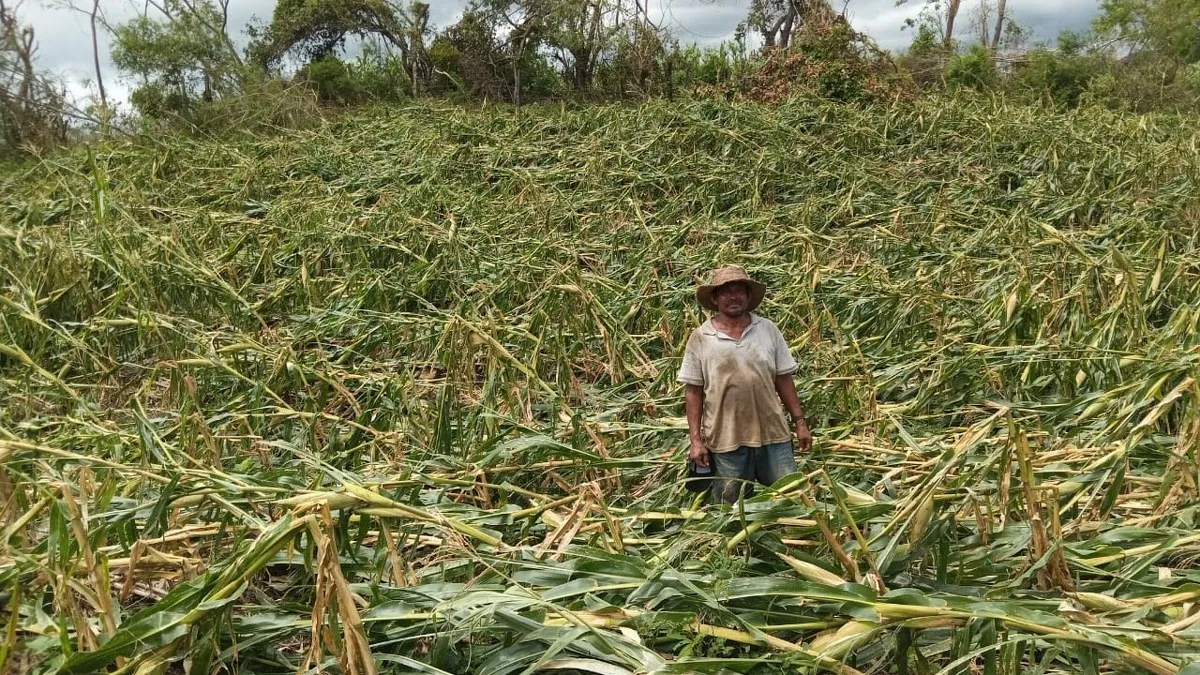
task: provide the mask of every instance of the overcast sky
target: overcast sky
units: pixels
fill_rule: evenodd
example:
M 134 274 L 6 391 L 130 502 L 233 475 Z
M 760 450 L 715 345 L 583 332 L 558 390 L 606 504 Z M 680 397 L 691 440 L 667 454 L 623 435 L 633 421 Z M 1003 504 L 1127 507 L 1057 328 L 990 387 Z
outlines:
M 20 18 L 36 30 L 38 64 L 65 77 L 76 95 L 86 93 L 94 78 L 88 16 L 59 7 L 68 0 L 25 0 L 18 10 Z M 713 44 L 731 37 L 735 26 L 744 16 L 750 0 L 648 0 L 652 19 L 668 28 L 684 43 Z M 1008 0 L 1009 11 L 1018 23 L 1033 30 L 1033 41 L 1050 41 L 1063 29 L 1085 29 L 1097 11 L 1098 0 Z M 855 28 L 870 35 L 883 47 L 894 50 L 902 48 L 911 40 L 911 32 L 901 30 L 906 18 L 917 14 L 924 0 L 911 0 L 899 7 L 894 0 L 834 0 L 835 9 L 845 3 L 847 15 Z M 230 24 L 244 43 L 241 29 L 254 17 L 269 21 L 276 0 L 232 0 Z M 131 83 L 123 81 L 110 62 L 108 38 L 101 35 L 101 53 L 106 87 L 112 100 L 125 100 Z M 468 0 L 427 0 L 431 6 L 431 21 L 435 29 L 452 24 Z M 116 24 L 131 17 L 144 0 L 100 0 L 110 23 Z M 966 38 L 969 30 L 969 17 L 979 0 L 965 0 L 956 34 Z M 76 0 L 82 6 L 86 0 Z

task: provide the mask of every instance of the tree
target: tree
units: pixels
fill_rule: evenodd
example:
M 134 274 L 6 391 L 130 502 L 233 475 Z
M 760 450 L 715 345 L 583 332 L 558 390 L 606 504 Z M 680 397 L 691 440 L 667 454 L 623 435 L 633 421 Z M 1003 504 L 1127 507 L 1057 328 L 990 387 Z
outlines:
M 1008 19 L 1006 13 L 1007 4 L 1006 0 L 996 0 L 996 18 L 991 43 L 991 47 L 994 53 L 999 47 L 1005 26 Z M 981 0 L 981 6 L 987 4 L 987 0 Z
M 940 36 L 944 48 L 949 49 L 953 47 L 953 38 L 956 21 L 962 4 L 962 0 L 925 0 L 924 6 L 916 19 L 910 19 L 906 21 L 906 26 L 932 26 Z M 897 4 L 904 4 L 909 0 L 898 0 Z
M 1120 68 L 1111 73 L 1095 79 L 1089 88 L 1089 98 L 1108 104 L 1140 111 L 1168 108 L 1192 110 L 1200 109 L 1200 3 L 1195 0 L 1103 0 L 1100 14 L 1094 23 L 1094 30 L 1100 38 L 1115 48 L 1111 50 L 1120 57 Z
M 665 33 L 651 22 L 643 0 L 481 0 L 475 5 L 496 17 L 496 34 L 504 36 L 503 43 L 513 54 L 514 62 L 519 62 L 529 49 L 548 53 L 558 65 L 565 79 L 576 92 L 593 91 L 598 71 L 604 71 L 608 84 L 618 92 L 625 92 L 624 78 L 629 77 L 635 80 L 638 88 L 644 91 L 664 55 Z
M 333 54 L 342 48 L 347 37 L 352 35 L 363 37 L 372 34 L 380 36 L 398 48 L 404 55 L 410 50 L 399 6 L 385 0 L 280 0 L 276 5 L 271 23 L 263 34 L 258 36 L 250 50 L 255 61 L 265 66 L 273 66 L 289 55 L 299 55 L 305 62 L 312 62 Z
M 612 24 L 606 23 L 604 15 L 611 13 L 613 4 L 602 0 L 559 0 L 550 4 L 546 19 L 545 40 L 554 51 L 554 55 L 570 78 L 573 88 L 577 91 L 585 91 L 591 88 L 598 61 L 611 36 L 615 31 Z
M 458 22 L 447 27 L 433 40 L 429 50 L 432 70 L 437 75 L 465 92 L 481 97 L 505 97 L 517 104 L 523 104 L 527 94 L 546 94 L 560 86 L 561 80 L 547 59 L 549 47 L 545 39 L 552 2 L 508 2 L 504 0 L 476 0 L 465 11 Z
M 623 83 L 630 75 L 636 83 L 637 93 L 648 96 L 660 79 L 670 95 L 669 87 L 674 57 L 679 49 L 677 44 L 669 44 L 670 36 L 667 31 L 647 22 L 629 22 L 620 29 L 609 68 L 617 74 L 617 80 Z M 623 87 L 616 92 L 622 95 L 626 93 Z
M 93 0 L 91 10 L 89 15 L 93 57 L 93 61 L 96 79 L 101 106 L 107 107 L 107 97 L 104 84 L 99 49 L 98 24 L 102 21 L 100 14 L 100 0 Z
M 88 19 L 90 28 L 93 68 L 101 108 L 108 108 L 107 89 L 104 82 L 103 65 L 100 54 L 100 34 L 101 28 L 111 36 L 113 32 L 113 26 L 107 21 L 101 6 L 101 0 L 48 0 L 48 6 L 62 9 L 79 13 Z
M 526 59 L 537 52 L 538 48 L 545 43 L 551 16 L 557 7 L 557 0 L 476 0 L 474 7 L 479 11 L 489 16 L 494 36 L 503 31 L 507 34 L 502 44 L 512 74 L 512 101 L 519 106 L 523 104 L 525 95 L 525 80 Z
M 416 0 L 405 6 L 394 0 L 280 0 L 275 8 L 272 20 L 266 30 L 255 36 L 250 49 L 252 60 L 263 68 L 277 67 L 287 56 L 296 56 L 310 64 L 337 54 L 343 48 L 348 37 L 376 36 L 398 51 L 405 71 L 411 76 L 414 89 L 427 78 L 429 62 L 425 42 L 429 34 L 429 4 Z
M 956 18 L 961 6 L 961 0 L 946 0 L 945 21 L 946 28 L 944 36 L 944 46 L 948 48 L 953 45 L 953 33 Z
M 219 4 L 208 0 L 164 0 L 160 3 L 150 2 L 158 14 L 144 14 L 115 28 L 112 58 L 117 67 L 139 79 L 140 83 L 131 95 L 131 101 L 142 114 L 153 117 L 168 113 L 186 113 L 200 100 L 208 101 L 240 91 L 245 76 L 243 62 L 227 32 L 228 20 L 228 0 L 219 0 Z
M 947 83 L 953 86 L 983 90 L 994 85 L 997 77 L 995 66 L 990 53 L 983 44 L 974 44 L 966 53 L 953 55 L 950 60 L 947 67 L 946 78 Z
M 980 44 L 991 52 L 993 59 L 1001 49 L 1019 49 L 1026 38 L 1026 31 L 1016 23 L 1008 12 L 1006 0 L 980 0 L 971 14 L 972 26 L 976 32 Z
M 1200 3 L 1195 0 L 1102 0 L 1101 13 L 1094 23 L 1097 33 L 1111 36 L 1121 42 L 1134 52 L 1149 51 L 1183 64 L 1200 61 Z
M 477 9 L 465 12 L 458 22 L 449 26 L 434 39 L 430 47 L 431 69 L 457 86 L 474 95 L 484 97 L 497 97 L 506 95 L 510 89 L 506 79 L 507 68 L 504 64 L 505 57 L 499 48 L 487 15 Z
M 33 144 L 49 143 L 65 139 L 69 128 L 64 117 L 68 105 L 60 88 L 35 68 L 36 43 L 33 28 L 20 23 L 16 14 L 18 7 L 0 0 L 0 149 L 15 152 Z
M 420 83 L 429 77 L 429 57 L 425 43 L 430 31 L 429 27 L 430 5 L 419 0 L 412 0 L 407 17 L 407 39 L 409 46 L 409 56 L 405 65 L 412 81 L 412 92 L 415 97 L 419 93 Z
M 766 47 L 778 47 L 786 49 L 791 43 L 794 33 L 803 26 L 825 26 L 833 22 L 836 14 L 830 6 L 828 0 L 752 0 L 750 8 L 743 29 L 757 30 L 762 37 Z

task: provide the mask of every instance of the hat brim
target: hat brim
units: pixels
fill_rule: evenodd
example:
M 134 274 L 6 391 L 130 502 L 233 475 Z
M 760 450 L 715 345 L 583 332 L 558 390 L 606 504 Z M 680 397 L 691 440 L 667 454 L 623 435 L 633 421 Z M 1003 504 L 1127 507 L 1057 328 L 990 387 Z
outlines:
M 745 283 L 750 290 L 749 311 L 756 310 L 765 297 L 766 284 L 749 279 L 737 279 L 717 285 L 702 285 L 697 287 L 696 298 L 703 307 L 711 311 L 719 311 L 713 300 L 713 293 L 720 287 L 735 283 Z

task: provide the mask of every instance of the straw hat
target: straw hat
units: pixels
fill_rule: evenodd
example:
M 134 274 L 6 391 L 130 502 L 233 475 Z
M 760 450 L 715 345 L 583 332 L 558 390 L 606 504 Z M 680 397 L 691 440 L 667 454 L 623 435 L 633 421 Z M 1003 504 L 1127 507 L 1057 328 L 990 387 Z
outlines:
M 764 298 L 766 290 L 766 285 L 750 278 L 741 266 L 726 266 L 713 271 L 709 283 L 699 286 L 696 291 L 696 298 L 704 308 L 714 311 L 719 309 L 713 301 L 712 295 L 717 288 L 733 282 L 744 282 L 750 290 L 749 311 L 754 311 L 760 304 Z

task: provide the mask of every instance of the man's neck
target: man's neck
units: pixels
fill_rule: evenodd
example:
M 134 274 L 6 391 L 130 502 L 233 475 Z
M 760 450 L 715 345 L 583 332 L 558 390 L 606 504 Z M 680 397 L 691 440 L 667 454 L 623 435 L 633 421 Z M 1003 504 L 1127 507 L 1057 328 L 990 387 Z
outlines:
M 737 317 L 733 317 L 719 313 L 713 316 L 713 321 L 719 328 L 745 328 L 749 326 L 752 320 L 749 311 Z

